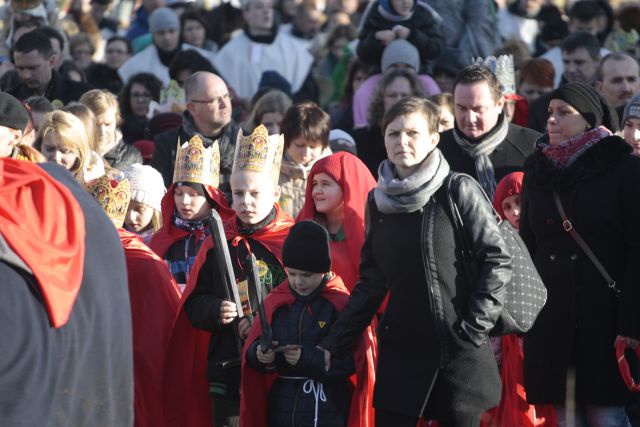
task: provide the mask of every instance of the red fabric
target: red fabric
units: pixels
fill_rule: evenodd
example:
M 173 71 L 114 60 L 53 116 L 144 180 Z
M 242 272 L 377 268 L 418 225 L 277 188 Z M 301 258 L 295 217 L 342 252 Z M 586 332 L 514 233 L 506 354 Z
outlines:
M 524 172 L 512 172 L 501 179 L 496 188 L 493 203 L 494 207 L 502 219 L 506 219 L 502 207 L 502 203 L 505 198 L 516 195 L 520 195 L 522 191 L 522 184 L 524 176 Z
M 246 352 L 251 343 L 257 339 L 262 331 L 260 321 L 256 319 L 250 331 L 243 350 L 242 361 L 240 418 L 240 427 L 267 427 L 267 400 L 268 390 L 276 378 L 276 374 L 266 375 L 246 366 Z M 373 350 L 375 346 L 373 335 L 369 326 L 362 336 L 354 353 L 356 369 L 356 375 L 351 378 L 355 387 L 347 427 L 374 427 L 374 413 L 372 405 L 373 387 L 375 379 Z M 291 292 L 287 280 L 271 292 L 265 300 L 265 312 L 268 322 L 271 323 L 273 315 L 278 308 L 287 305 L 291 305 L 296 299 Z M 334 275 L 328 282 L 322 292 L 322 296 L 335 306 L 338 311 L 342 311 L 349 298 L 349 292 L 339 276 Z
M 640 384 L 636 383 L 633 377 L 625 355 L 625 351 L 627 348 L 627 344 L 626 340 L 620 339 L 615 342 L 616 354 L 618 362 L 619 369 L 625 383 L 628 389 L 633 392 L 640 392 Z M 640 346 L 637 346 L 634 351 L 635 355 L 640 358 Z
M 174 319 L 179 305 L 180 295 L 179 290 L 165 262 L 143 243 L 142 238 L 121 228 L 118 230 L 125 253 L 127 268 L 132 320 L 135 397 L 134 403 L 135 427 L 162 426 L 164 422 L 161 401 L 162 379 L 165 354 Z
M 176 184 L 174 183 L 169 188 L 162 200 L 161 205 L 163 224 L 162 228 L 153 237 L 149 245 L 152 250 L 162 258 L 163 258 L 167 250 L 176 242 L 188 236 L 188 232 L 175 227 L 173 221 L 175 209 L 174 193 Z M 203 185 L 209 196 L 218 205 L 214 207 L 225 223 L 235 215 L 234 211 L 230 209 L 223 192 L 212 186 Z
M 351 291 L 357 282 L 361 251 L 365 238 L 365 210 L 368 193 L 376 186 L 376 182 L 368 169 L 361 160 L 349 153 L 340 152 L 318 160 L 313 166 L 307 179 L 307 184 L 305 196 L 305 203 L 296 220 L 298 222 L 302 220 L 314 220 L 317 215 L 312 194 L 314 176 L 319 173 L 325 173 L 338 183 L 343 192 L 344 208 L 344 230 L 350 263 L 345 263 L 338 259 L 342 251 L 336 253 L 332 252 L 333 271 L 343 278 L 347 288 Z
M 502 399 L 499 406 L 485 413 L 482 418 L 481 427 L 500 427 L 507 426 L 530 427 L 555 427 L 557 424 L 555 410 L 552 405 L 528 405 L 526 398 L 526 393 L 524 387 L 524 378 L 523 365 L 524 357 L 521 339 L 517 336 L 513 334 L 502 337 Z
M 528 103 L 525 98 L 519 95 L 515 94 L 509 94 L 505 95 L 506 99 L 516 100 L 514 114 L 512 121 L 513 124 L 524 127 L 528 127 Z
M 166 356 L 163 383 L 163 400 L 165 424 L 172 427 L 212 427 L 211 406 L 206 375 L 208 347 L 211 337 L 211 333 L 193 327 L 182 306 L 195 287 L 199 271 L 206 259 L 206 253 L 213 245 L 213 239 L 208 236 L 199 252 L 190 275 L 172 331 Z M 276 205 L 276 217 L 273 221 L 254 233 L 249 238 L 263 245 L 281 262 L 282 246 L 290 228 L 294 224 L 292 218 Z M 226 238 L 236 245 L 246 238 L 238 233 L 237 217 L 233 216 L 225 225 Z
M 0 160 L 0 232 L 9 246 L 32 271 L 41 291 L 44 304 L 53 327 L 57 328 L 62 326 L 67 322 L 80 289 L 83 276 L 85 249 L 85 224 L 84 215 L 78 202 L 66 187 L 51 177 L 37 165 L 22 161 L 4 158 Z

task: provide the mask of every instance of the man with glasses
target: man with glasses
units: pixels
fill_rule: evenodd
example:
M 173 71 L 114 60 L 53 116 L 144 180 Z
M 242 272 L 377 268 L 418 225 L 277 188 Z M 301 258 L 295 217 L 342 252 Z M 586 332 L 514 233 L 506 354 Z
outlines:
M 229 177 L 231 173 L 237 135 L 240 127 L 232 119 L 231 97 L 225 82 L 215 74 L 207 72 L 197 72 L 190 76 L 185 83 L 186 110 L 183 114 L 183 121 L 181 127 L 157 135 L 154 140 L 156 147 L 150 164 L 162 174 L 167 189 L 172 183 L 175 164 L 177 143 L 183 144 L 196 134 L 202 138 L 205 147 L 209 147 L 217 140 L 220 148 L 221 164 L 220 189 L 230 198 Z

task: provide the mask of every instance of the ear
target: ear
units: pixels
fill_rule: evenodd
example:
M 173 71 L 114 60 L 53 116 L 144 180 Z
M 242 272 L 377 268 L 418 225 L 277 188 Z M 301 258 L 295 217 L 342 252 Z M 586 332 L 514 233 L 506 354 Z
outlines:
M 504 96 L 501 96 L 499 100 L 496 102 L 496 106 L 497 106 L 502 110 L 504 106 L 505 100 Z
M 281 189 L 280 185 L 276 185 L 274 189 L 274 203 L 278 203 L 278 202 L 280 199 L 281 193 Z
M 597 79 L 595 82 L 595 88 L 601 95 L 602 93 L 602 86 L 603 82 L 601 80 Z
M 437 130 L 431 133 L 432 143 L 433 147 L 437 146 L 440 140 L 440 133 L 437 132 Z

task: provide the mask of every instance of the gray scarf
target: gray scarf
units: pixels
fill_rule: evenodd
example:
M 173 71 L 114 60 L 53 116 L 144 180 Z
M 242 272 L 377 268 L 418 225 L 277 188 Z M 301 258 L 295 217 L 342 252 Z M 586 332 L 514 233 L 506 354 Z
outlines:
M 386 214 L 409 213 L 417 211 L 425 206 L 431 196 L 439 189 L 450 170 L 449 165 L 440 151 L 437 147 L 425 158 L 416 171 L 406 178 L 398 178 L 395 166 L 390 160 L 386 160 L 381 163 L 378 172 L 379 176 L 377 186 L 374 191 L 374 196 L 377 207 L 380 212 Z
M 503 141 L 506 137 L 509 129 L 509 123 L 502 113 L 496 128 L 481 138 L 480 142 L 471 142 L 463 134 L 458 131 L 457 126 L 454 127 L 453 134 L 456 142 L 474 161 L 478 180 L 490 200 L 494 198 L 496 187 L 493 164 L 489 158 L 489 156 Z

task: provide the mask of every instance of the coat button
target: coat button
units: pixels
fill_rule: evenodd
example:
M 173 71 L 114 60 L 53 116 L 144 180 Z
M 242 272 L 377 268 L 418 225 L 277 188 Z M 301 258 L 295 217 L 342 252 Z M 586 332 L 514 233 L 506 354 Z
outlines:
M 574 253 L 575 254 L 571 254 L 570 257 L 571 260 L 574 261 L 578 259 L 578 255 Z
M 551 261 L 555 261 L 556 257 L 556 255 L 555 254 L 551 254 L 549 257 L 549 258 Z

